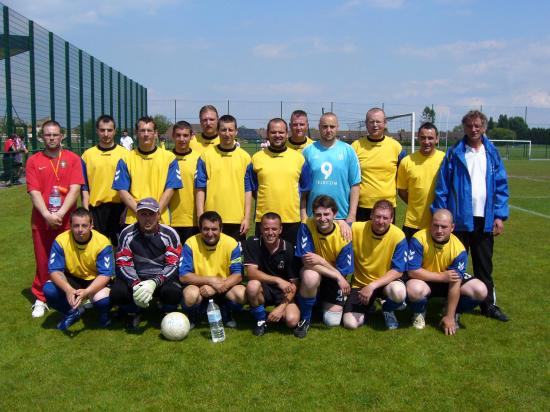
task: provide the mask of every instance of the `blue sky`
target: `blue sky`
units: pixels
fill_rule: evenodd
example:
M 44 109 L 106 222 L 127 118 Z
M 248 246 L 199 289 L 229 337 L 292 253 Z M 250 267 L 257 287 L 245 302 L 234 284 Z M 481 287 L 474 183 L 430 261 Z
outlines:
M 154 0 L 3 0 L 3 3 L 124 73 L 148 88 L 150 113 L 161 112 L 173 116 L 173 100 L 178 98 L 178 117 L 196 122 L 196 107 L 209 102 L 225 108 L 227 98 L 231 101 L 231 112 L 241 116 L 247 125 L 256 127 L 270 117 L 279 115 L 280 101 L 284 101 L 283 115 L 300 106 L 310 110 L 313 118 L 334 101 L 334 109 L 344 122 L 362 119 L 367 108 L 384 104 L 389 115 L 416 110 L 418 115 L 424 106 L 434 104 L 440 126 L 454 126 L 467 109 L 480 106 L 490 114 L 524 115 L 527 105 L 529 126 L 550 127 L 550 3 L 541 1 L 439 0 L 258 1 Z

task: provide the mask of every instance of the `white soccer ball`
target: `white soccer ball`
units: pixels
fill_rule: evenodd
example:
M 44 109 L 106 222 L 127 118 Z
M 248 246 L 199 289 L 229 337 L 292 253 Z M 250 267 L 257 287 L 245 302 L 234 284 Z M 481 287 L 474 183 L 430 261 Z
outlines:
M 188 334 L 190 330 L 190 323 L 187 317 L 183 313 L 177 312 L 171 312 L 165 316 L 162 320 L 161 325 L 161 332 L 163 336 L 167 339 L 171 341 L 178 341 L 184 339 Z

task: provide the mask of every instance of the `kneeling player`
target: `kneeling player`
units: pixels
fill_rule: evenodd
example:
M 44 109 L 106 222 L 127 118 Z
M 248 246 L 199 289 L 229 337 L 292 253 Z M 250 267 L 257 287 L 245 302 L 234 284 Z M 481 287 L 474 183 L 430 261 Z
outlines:
M 263 215 L 260 224 L 261 237 L 249 237 L 245 243 L 244 254 L 244 260 L 249 280 L 246 289 L 247 298 L 251 307 L 251 311 L 257 323 L 253 331 L 254 335 L 261 336 L 266 332 L 266 321 L 273 322 L 285 321 L 287 326 L 291 328 L 295 328 L 299 320 L 299 309 L 293 301 L 295 296 L 298 279 L 299 264 L 295 263 L 298 259 L 294 255 L 294 246 L 280 237 L 282 232 L 282 224 L 280 216 L 276 213 L 268 212 Z M 267 317 L 264 305 L 276 305 Z
M 101 327 L 107 327 L 110 323 L 109 311 L 110 307 L 109 296 L 110 292 L 107 286 L 113 273 L 113 265 L 112 246 L 106 237 L 93 229 L 91 213 L 84 208 L 79 207 L 70 215 L 70 230 L 58 235 L 53 244 L 48 264 L 49 273 L 51 280 L 44 285 L 44 293 L 49 305 L 64 314 L 63 320 L 57 324 L 57 328 L 65 331 L 80 318 L 84 310 L 82 304 L 90 299 L 95 307 L 99 312 L 99 322 Z
M 405 235 L 399 228 L 392 224 L 394 209 L 392 203 L 386 200 L 379 200 L 374 205 L 368 222 L 354 222 L 352 226 L 353 248 L 355 259 L 355 268 L 351 294 L 345 304 L 343 323 L 346 328 L 355 329 L 364 324 L 365 316 L 374 305 L 376 298 L 384 299 L 382 310 L 386 326 L 389 330 L 398 328 L 398 322 L 393 311 L 402 305 L 406 297 L 406 286 L 400 278 L 406 269 L 407 242 Z
M 333 223 L 338 210 L 336 203 L 330 196 L 320 195 L 314 199 L 312 207 L 313 217 L 307 219 L 306 223 L 302 223 L 299 230 L 296 249 L 296 256 L 301 257 L 304 266 L 301 272 L 301 282 L 298 299 L 301 316 L 300 321 L 294 332 L 295 337 L 304 338 L 307 334 L 310 324 L 312 310 L 318 295 L 323 307 L 323 321 L 328 326 L 339 326 L 342 318 L 342 314 L 345 298 L 350 292 L 350 286 L 346 276 L 353 274 L 353 251 L 351 242 L 345 240 L 340 232 L 340 225 Z
M 186 286 L 183 292 L 184 308 L 193 324 L 197 322 L 197 317 L 201 304 L 209 299 L 214 299 L 220 306 L 224 323 L 227 327 L 236 327 L 236 323 L 231 317 L 231 308 L 241 308 L 245 301 L 245 287 L 240 284 L 242 280 L 242 261 L 239 243 L 231 237 L 222 233 L 222 220 L 220 215 L 213 211 L 203 212 L 199 219 L 199 227 L 200 233 L 187 239 L 183 248 L 181 264 L 179 270 L 179 278 L 181 283 Z
M 428 297 L 442 297 L 447 298 L 446 312 L 441 321 L 442 327 L 446 335 L 454 335 L 459 323 L 459 314 L 471 310 L 486 298 L 487 290 L 483 282 L 468 275 L 465 271 L 467 264 L 467 255 L 464 247 L 460 240 L 451 233 L 454 229 L 452 213 L 445 209 L 439 209 L 434 213 L 430 228 L 419 231 L 411 238 L 409 255 L 407 291 L 410 306 L 413 311 L 413 327 L 420 329 L 425 328 L 425 316 Z
M 117 305 L 130 316 L 129 329 L 136 329 L 139 325 L 141 314 L 141 310 L 148 307 L 153 297 L 158 297 L 161 305 L 161 311 L 165 313 L 175 311 L 181 300 L 182 287 L 177 278 L 177 271 L 181 248 L 179 237 L 174 229 L 166 225 L 160 223 L 160 205 L 154 198 L 144 198 L 137 203 L 137 222 L 126 227 L 121 233 L 119 243 L 119 248 L 116 254 L 116 266 L 117 272 L 111 295 L 112 302 Z

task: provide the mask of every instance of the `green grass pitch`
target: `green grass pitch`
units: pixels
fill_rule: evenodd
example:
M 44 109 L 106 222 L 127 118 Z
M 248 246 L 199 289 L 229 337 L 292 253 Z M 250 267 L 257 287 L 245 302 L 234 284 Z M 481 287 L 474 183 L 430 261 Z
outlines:
M 53 410 L 87 411 L 92 410 L 320 410 L 327 411 L 360 410 L 403 411 L 407 410 L 550 411 L 549 335 L 550 203 L 550 162 L 511 161 L 506 163 L 511 191 L 511 219 L 506 223 L 504 235 L 496 239 L 494 260 L 498 302 L 513 320 L 505 324 L 480 316 L 478 312 L 462 316 L 465 327 L 453 337 L 445 337 L 437 328 L 439 307 L 431 303 L 427 329 L 419 332 L 410 327 L 409 312 L 398 312 L 401 329 L 385 332 L 380 311 L 370 319 L 367 326 L 353 332 L 341 328 L 327 329 L 319 323 L 314 324 L 306 339 L 299 340 L 283 327 L 271 327 L 265 336 L 257 338 L 251 334 L 252 320 L 248 312 L 238 315 L 239 329 L 227 331 L 226 342 L 219 344 L 210 343 L 207 323 L 203 322 L 182 342 L 168 342 L 160 337 L 158 313 L 150 313 L 141 334 L 127 334 L 122 320 L 115 320 L 112 330 L 99 330 L 93 311 L 85 313 L 83 319 L 72 327 L 75 334 L 68 336 L 54 329 L 60 315 L 51 311 L 44 320 L 30 318 L 31 299 L 29 289 L 33 277 L 34 265 L 30 227 L 30 201 L 23 187 L 0 190 L 1 225 L 0 328 L 1 355 L 0 366 L 0 411 Z M 403 208 L 400 204 L 398 224 L 403 220 Z

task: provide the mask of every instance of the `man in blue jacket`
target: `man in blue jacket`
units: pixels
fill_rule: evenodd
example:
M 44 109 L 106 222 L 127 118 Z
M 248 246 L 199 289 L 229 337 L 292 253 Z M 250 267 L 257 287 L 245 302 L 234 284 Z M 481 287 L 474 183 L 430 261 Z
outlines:
M 443 208 L 449 209 L 455 218 L 455 234 L 471 253 L 474 275 L 486 285 L 488 291 L 487 298 L 480 305 L 483 315 L 506 322 L 510 318 L 495 304 L 496 298 L 492 274 L 493 266 L 492 261 L 494 238 L 503 232 L 504 222 L 509 216 L 508 202 L 509 196 L 506 171 L 497 150 L 484 133 L 487 126 L 487 117 L 479 111 L 471 110 L 463 117 L 462 122 L 465 134 L 464 138 L 449 149 L 440 168 L 432 211 Z

